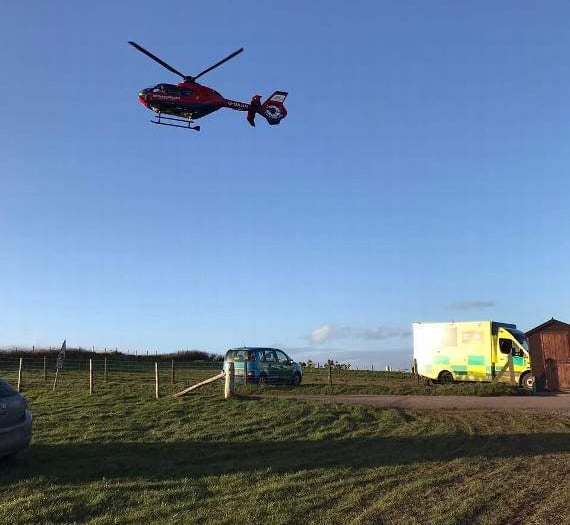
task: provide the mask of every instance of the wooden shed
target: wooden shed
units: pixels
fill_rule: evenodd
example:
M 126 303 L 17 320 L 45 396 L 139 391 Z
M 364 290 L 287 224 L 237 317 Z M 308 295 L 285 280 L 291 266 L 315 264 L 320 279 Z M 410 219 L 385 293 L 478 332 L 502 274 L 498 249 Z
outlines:
M 536 379 L 537 390 L 562 391 L 570 390 L 570 325 L 553 318 L 525 333 L 529 341 L 532 369 Z

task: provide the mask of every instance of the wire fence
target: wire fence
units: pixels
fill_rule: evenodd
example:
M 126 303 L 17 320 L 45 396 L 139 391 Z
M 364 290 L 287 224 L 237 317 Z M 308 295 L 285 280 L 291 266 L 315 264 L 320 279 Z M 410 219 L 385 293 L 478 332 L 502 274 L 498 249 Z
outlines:
M 24 394 L 45 390 L 62 392 L 98 394 L 117 392 L 137 392 L 142 398 L 170 396 L 217 375 L 222 371 L 223 363 L 219 361 L 188 360 L 187 356 L 174 354 L 153 356 L 137 356 L 111 353 L 77 352 L 66 358 L 62 369 L 57 370 L 57 353 L 48 351 L 43 354 L 30 352 L 8 352 L 0 355 L 0 377 L 6 380 Z M 388 382 L 410 382 L 413 374 L 388 371 L 353 370 L 330 365 L 318 367 L 305 366 L 302 381 L 304 386 L 316 388 L 326 386 L 338 388 L 350 387 L 363 389 L 384 388 Z M 246 386 L 246 376 L 235 378 L 236 387 Z
M 182 389 L 220 373 L 222 366 L 222 362 L 191 361 L 174 359 L 157 361 L 146 359 L 133 359 L 118 358 L 102 355 L 87 359 L 66 359 L 61 370 L 57 371 L 57 358 L 53 356 L 28 356 L 23 357 L 13 356 L 0 356 L 0 376 L 15 386 L 23 393 L 30 389 L 41 389 L 88 390 L 92 393 L 97 391 L 97 386 L 120 387 L 130 388 L 134 386 L 148 388 L 149 393 L 155 393 L 157 384 L 166 396 L 178 388 Z

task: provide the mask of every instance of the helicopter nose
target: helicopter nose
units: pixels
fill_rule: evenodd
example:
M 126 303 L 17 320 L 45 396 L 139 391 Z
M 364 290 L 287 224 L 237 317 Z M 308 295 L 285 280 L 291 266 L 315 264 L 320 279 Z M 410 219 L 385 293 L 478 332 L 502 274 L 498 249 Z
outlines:
M 148 90 L 144 89 L 138 93 L 138 98 L 140 103 L 144 105 L 146 107 L 148 107 L 147 96 Z

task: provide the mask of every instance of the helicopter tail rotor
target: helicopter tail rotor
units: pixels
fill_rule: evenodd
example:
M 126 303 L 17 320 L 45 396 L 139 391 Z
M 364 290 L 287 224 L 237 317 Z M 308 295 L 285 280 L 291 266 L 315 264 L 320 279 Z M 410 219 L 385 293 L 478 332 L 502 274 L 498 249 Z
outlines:
M 287 110 L 283 104 L 288 94 L 288 92 L 276 91 L 261 105 L 261 98 L 259 95 L 255 95 L 252 99 L 248 112 L 247 119 L 251 126 L 255 126 L 255 115 L 259 114 L 266 118 L 266 119 L 270 125 L 277 125 L 287 114 Z

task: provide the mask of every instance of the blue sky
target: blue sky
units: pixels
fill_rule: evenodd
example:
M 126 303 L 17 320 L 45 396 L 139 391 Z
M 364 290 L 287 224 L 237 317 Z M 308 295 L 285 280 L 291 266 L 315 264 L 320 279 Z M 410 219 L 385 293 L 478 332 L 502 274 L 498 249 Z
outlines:
M 569 266 L 570 64 L 568 60 L 570 5 L 565 2 L 500 1 L 496 2 L 415 1 L 297 2 L 111 2 L 34 1 L 3 5 L 0 56 L 2 82 L 0 144 L 0 345 L 61 344 L 159 351 L 193 348 L 218 353 L 237 345 L 278 345 L 300 360 L 334 358 L 360 367 L 407 366 L 411 355 L 411 322 L 418 321 L 490 319 L 513 322 L 525 331 L 552 317 L 570 321 Z M 152 114 L 136 101 L 137 90 L 162 82 L 175 83 L 178 78 L 126 44 L 133 39 L 183 72 L 195 74 L 243 45 L 246 52 L 200 79 L 229 98 L 248 102 L 252 95 L 288 90 L 288 117 L 278 126 L 248 126 L 244 113 L 224 109 L 201 120 L 201 133 L 149 125 Z

